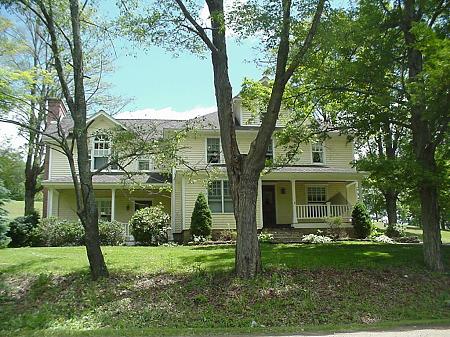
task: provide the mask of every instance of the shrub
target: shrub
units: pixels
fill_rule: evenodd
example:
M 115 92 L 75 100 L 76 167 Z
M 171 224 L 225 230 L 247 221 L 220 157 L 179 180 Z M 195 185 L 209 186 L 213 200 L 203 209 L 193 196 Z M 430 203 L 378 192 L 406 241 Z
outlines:
M 100 239 L 101 245 L 115 246 L 124 244 L 126 239 L 125 232 L 123 224 L 116 221 L 106 222 L 108 221 L 99 221 L 99 229 Z
M 331 217 L 326 219 L 326 222 L 329 227 L 327 230 L 328 235 L 334 239 L 338 239 L 342 238 L 347 237 L 347 233 L 343 227 L 343 218 L 341 217 Z
M 33 233 L 33 244 L 39 246 L 51 246 L 55 247 L 60 246 L 78 246 L 84 244 L 84 230 L 80 222 L 74 221 L 70 221 L 56 218 L 56 217 L 44 218 Z
M 360 203 L 357 203 L 354 208 L 352 212 L 352 224 L 354 228 L 355 236 L 358 238 L 362 239 L 366 238 L 370 236 L 373 229 L 373 225 L 366 208 L 364 204 Z
M 154 244 L 158 245 L 168 241 L 167 235 L 167 231 L 169 228 L 169 222 L 170 218 L 168 214 L 163 211 L 163 205 L 159 205 L 140 209 L 134 213 L 129 222 L 131 231 L 137 243 L 148 245 Z
M 8 226 L 9 228 L 7 235 L 11 238 L 11 242 L 9 244 L 10 247 L 18 247 L 31 246 L 33 242 L 33 238 L 32 234 L 34 229 L 38 226 L 39 222 L 39 217 L 38 213 L 33 213 L 33 214 L 16 218 L 10 222 Z
M 304 243 L 328 243 L 332 241 L 332 240 L 330 237 L 312 234 L 308 234 L 308 235 L 303 236 L 302 241 Z
M 33 245 L 38 246 L 77 246 L 84 245 L 84 229 L 79 221 L 70 221 L 54 217 L 50 217 L 42 220 L 41 222 L 33 232 Z M 122 245 L 125 241 L 124 225 L 115 221 L 111 222 L 99 221 L 99 232 L 101 245 Z
M 388 225 L 388 227 L 386 230 L 386 235 L 391 238 L 396 238 L 405 236 L 405 230 L 404 226 L 397 224 L 393 224 L 395 225 Z
M 196 236 L 208 237 L 211 235 L 212 219 L 211 212 L 208 205 L 204 194 L 200 193 L 197 198 L 195 204 L 193 212 L 191 218 L 191 235 Z
M 237 232 L 234 230 L 229 229 L 225 229 L 225 230 L 220 231 L 218 235 L 217 236 L 217 240 L 220 241 L 236 241 L 237 237 Z
M 8 227 L 6 223 L 6 222 L 0 220 L 0 248 L 4 248 L 9 244 L 11 240 L 6 234 L 7 233 L 9 228 Z

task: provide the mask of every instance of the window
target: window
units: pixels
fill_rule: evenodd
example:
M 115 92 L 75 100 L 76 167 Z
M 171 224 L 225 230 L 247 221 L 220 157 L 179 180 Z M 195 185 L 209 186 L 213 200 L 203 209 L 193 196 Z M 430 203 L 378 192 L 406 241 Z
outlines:
M 207 163 L 220 163 L 220 138 L 207 138 Z
M 110 154 L 110 144 L 109 139 L 107 136 L 103 135 L 97 135 L 94 139 L 93 149 L 92 153 L 93 161 L 93 169 L 97 170 L 98 169 L 102 167 L 108 163 Z
M 111 208 L 112 208 L 111 204 L 111 200 L 107 199 L 99 199 L 101 200 L 97 200 L 98 216 L 99 219 L 107 221 L 111 221 Z
M 210 209 L 212 213 L 233 213 L 233 203 L 231 195 L 228 181 L 212 181 L 209 186 L 208 191 L 208 202 Z
M 150 171 L 151 167 L 150 160 L 148 159 L 139 159 L 138 162 L 138 170 L 141 171 Z
M 324 163 L 324 155 L 323 144 L 321 143 L 314 143 L 316 144 L 312 144 L 312 162 L 315 163 Z
M 137 211 L 137 210 L 149 207 L 153 206 L 152 205 L 152 200 L 135 200 L 134 205 L 134 210 Z
M 308 203 L 322 203 L 326 202 L 326 187 L 324 186 L 312 186 L 307 188 L 307 193 Z
M 271 138 L 266 154 L 266 161 L 273 161 L 273 141 Z

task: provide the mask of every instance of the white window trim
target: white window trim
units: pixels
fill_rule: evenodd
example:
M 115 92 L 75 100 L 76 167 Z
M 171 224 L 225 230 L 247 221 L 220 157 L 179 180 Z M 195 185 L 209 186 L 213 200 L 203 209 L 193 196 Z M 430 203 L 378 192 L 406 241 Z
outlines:
M 98 212 L 98 218 L 100 219 L 101 216 L 99 207 L 98 206 L 98 202 L 105 201 L 109 201 L 111 205 L 111 211 L 110 215 L 111 219 L 112 222 L 112 217 L 113 213 L 112 208 L 113 207 L 112 202 L 112 198 L 104 197 L 102 198 L 94 198 L 96 199 L 96 203 Z
M 271 138 L 272 146 L 272 161 L 275 161 L 275 142 L 274 138 Z M 267 156 L 267 152 L 266 150 L 266 154 Z
M 91 137 L 90 148 L 90 158 L 91 158 L 90 162 L 90 166 L 91 172 L 93 172 L 97 170 L 94 166 L 94 158 L 95 158 L 93 154 L 94 154 L 95 146 L 95 137 L 102 134 L 93 134 L 89 137 Z M 112 169 L 110 164 L 108 167 L 101 171 L 112 172 L 118 172 L 122 171 L 118 168 L 116 169 Z M 111 153 L 110 153 L 109 154 L 108 159 L 108 163 L 110 163 L 110 157 Z M 110 149 L 109 147 L 110 152 L 111 152 L 111 141 L 109 141 L 110 145 Z
M 229 182 L 228 181 L 227 179 L 216 179 L 213 181 L 220 181 L 221 183 L 221 205 L 222 211 L 220 212 L 215 212 L 211 211 L 212 214 L 234 214 L 234 212 L 225 212 L 224 205 L 225 205 L 224 198 L 224 189 L 223 182 L 225 181 Z M 207 188 L 205 193 L 207 200 L 208 206 L 209 208 L 209 192 L 208 194 L 209 188 Z M 233 206 L 234 208 L 234 203 Z
M 205 152 L 205 161 L 206 165 L 216 165 L 221 164 L 224 162 L 223 159 L 222 149 L 221 138 L 216 136 L 206 136 L 204 144 Z M 207 146 L 208 139 L 219 139 L 219 163 L 208 163 L 208 144 Z
M 309 145 L 310 161 L 312 165 L 314 165 L 321 166 L 326 165 L 326 149 L 325 142 L 321 142 L 323 151 L 323 162 L 319 163 L 315 162 L 313 162 L 313 154 L 312 147 L 314 143 L 310 143 Z
M 137 171 L 140 172 L 153 172 L 155 171 L 153 161 L 151 158 L 140 158 L 136 160 L 137 164 Z M 142 161 L 148 161 L 149 163 L 149 170 L 140 170 L 139 167 L 139 162 Z
M 154 205 L 154 199 L 152 198 L 133 198 L 132 200 L 133 208 L 133 212 L 136 212 L 135 205 L 136 207 L 136 200 L 137 202 L 142 201 L 151 201 L 153 207 Z
M 305 187 L 305 198 L 306 204 L 322 204 L 321 202 L 312 202 L 310 203 L 308 200 L 308 188 L 313 187 L 325 187 L 325 200 L 324 202 L 325 204 L 328 199 L 329 194 L 328 191 L 328 184 L 306 184 Z

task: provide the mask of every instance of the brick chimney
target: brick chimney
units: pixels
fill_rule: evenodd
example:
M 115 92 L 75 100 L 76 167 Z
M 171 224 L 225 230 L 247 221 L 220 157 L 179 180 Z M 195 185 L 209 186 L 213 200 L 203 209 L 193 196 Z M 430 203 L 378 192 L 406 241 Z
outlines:
M 49 123 L 55 122 L 62 117 L 66 115 L 67 111 L 64 104 L 61 99 L 55 98 L 48 98 L 47 101 L 47 108 L 48 112 L 47 119 L 47 123 L 51 124 Z

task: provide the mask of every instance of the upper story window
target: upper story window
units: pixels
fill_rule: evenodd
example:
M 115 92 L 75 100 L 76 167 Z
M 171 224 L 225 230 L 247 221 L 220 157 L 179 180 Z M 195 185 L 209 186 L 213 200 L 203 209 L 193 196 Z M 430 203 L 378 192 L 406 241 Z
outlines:
M 324 163 L 324 152 L 323 143 L 315 143 L 313 144 L 312 145 L 312 162 L 315 163 Z
M 220 163 L 220 138 L 207 138 L 206 142 L 206 151 L 207 151 L 206 155 L 207 163 Z
M 324 186 L 311 186 L 307 188 L 307 193 L 308 203 L 322 203 L 326 202 L 326 187 Z
M 271 138 L 266 154 L 266 161 L 273 161 L 274 157 L 273 141 Z
M 111 145 L 109 137 L 106 135 L 96 135 L 93 140 L 93 145 L 92 150 L 90 154 L 91 166 L 94 171 L 103 167 L 111 161 Z M 111 169 L 116 170 L 118 167 L 117 163 L 110 163 L 108 168 Z
M 151 162 L 151 160 L 147 158 L 140 158 L 138 161 L 138 170 L 141 171 L 150 171 L 152 167 Z
M 231 195 L 228 181 L 216 180 L 218 181 L 212 181 L 209 186 L 208 191 L 208 202 L 210 209 L 212 213 L 233 213 L 233 203 Z

